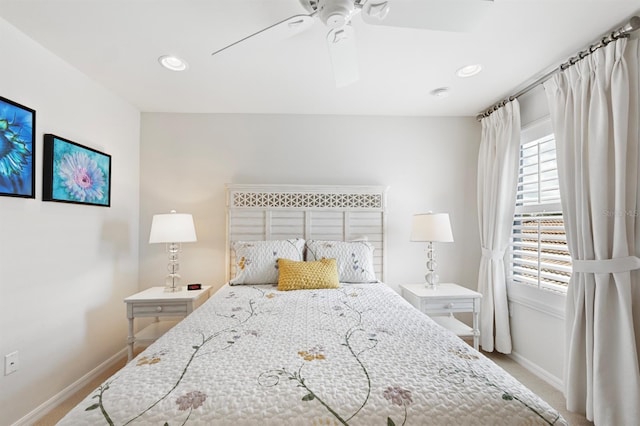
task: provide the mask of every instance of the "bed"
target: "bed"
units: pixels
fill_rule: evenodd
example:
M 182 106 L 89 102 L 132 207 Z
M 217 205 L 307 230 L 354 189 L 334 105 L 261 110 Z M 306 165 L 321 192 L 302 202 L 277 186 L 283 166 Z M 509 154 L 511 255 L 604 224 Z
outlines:
M 376 425 L 566 425 L 557 411 L 468 344 L 414 308 L 381 280 L 385 271 L 385 187 L 345 187 L 229 185 L 228 189 L 228 281 L 215 295 L 101 385 L 61 420 L 60 425 Z M 279 290 L 282 285 L 302 285 L 303 289 Z M 260 282 L 272 280 L 275 272 L 277 284 Z

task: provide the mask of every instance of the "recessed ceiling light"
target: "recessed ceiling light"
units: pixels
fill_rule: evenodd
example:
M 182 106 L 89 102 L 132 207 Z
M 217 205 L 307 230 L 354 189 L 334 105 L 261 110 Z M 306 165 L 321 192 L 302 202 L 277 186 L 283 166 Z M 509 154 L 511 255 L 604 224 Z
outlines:
M 468 65 L 461 68 L 456 71 L 457 76 L 463 78 L 465 78 L 473 76 L 481 72 L 482 68 L 483 67 L 479 64 L 471 64 L 473 65 Z
M 438 98 L 444 98 L 448 96 L 449 96 L 450 90 L 448 87 L 442 87 L 433 90 L 429 93 L 434 96 Z
M 165 55 L 158 58 L 158 60 L 162 66 L 170 70 L 175 71 L 182 71 L 188 69 L 188 64 L 182 59 L 176 56 L 170 55 Z

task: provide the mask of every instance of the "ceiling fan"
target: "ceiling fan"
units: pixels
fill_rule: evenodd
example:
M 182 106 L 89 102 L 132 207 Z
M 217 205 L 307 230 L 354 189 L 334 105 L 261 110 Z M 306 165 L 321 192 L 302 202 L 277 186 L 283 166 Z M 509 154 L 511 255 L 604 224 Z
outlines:
M 459 32 L 469 31 L 482 13 L 492 4 L 494 0 L 298 0 L 309 13 L 294 15 L 239 40 L 212 53 L 216 55 L 251 38 L 259 36 L 273 36 L 277 34 L 288 36 L 298 33 L 310 27 L 317 17 L 329 30 L 326 37 L 334 75 L 337 87 L 343 87 L 353 83 L 359 79 L 359 75 L 354 30 L 351 24 L 351 19 L 355 14 L 361 13 L 363 22 L 373 25 Z

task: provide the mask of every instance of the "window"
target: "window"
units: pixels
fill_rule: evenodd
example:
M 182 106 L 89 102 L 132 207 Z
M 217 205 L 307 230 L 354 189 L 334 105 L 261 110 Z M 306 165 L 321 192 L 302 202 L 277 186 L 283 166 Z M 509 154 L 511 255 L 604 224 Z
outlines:
M 555 136 L 547 131 L 545 135 L 540 137 L 540 128 L 536 131 L 523 132 L 523 139 L 521 144 L 519 173 L 515 212 L 510 249 L 510 278 L 512 282 L 531 285 L 542 289 L 565 292 L 571 275 L 571 260 L 568 250 L 561 207 L 556 157 Z

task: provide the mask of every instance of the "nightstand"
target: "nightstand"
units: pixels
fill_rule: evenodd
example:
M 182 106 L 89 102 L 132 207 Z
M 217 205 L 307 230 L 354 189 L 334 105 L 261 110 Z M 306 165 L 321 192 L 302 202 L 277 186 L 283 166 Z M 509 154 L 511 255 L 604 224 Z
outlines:
M 126 304 L 128 322 L 128 362 L 133 358 L 133 350 L 135 342 L 145 342 L 149 343 L 154 341 L 180 321 L 170 320 L 160 321 L 160 317 L 185 317 L 207 300 L 210 294 L 211 286 L 204 286 L 199 290 L 184 290 L 177 292 L 165 292 L 163 287 L 153 287 L 123 299 Z M 134 319 L 142 317 L 155 317 L 155 321 L 134 335 Z
M 478 351 L 480 334 L 479 325 L 479 319 L 481 294 L 456 284 L 445 283 L 439 284 L 436 290 L 428 288 L 426 284 L 411 284 L 401 285 L 402 296 L 414 306 L 444 327 L 452 331 L 461 337 L 473 337 L 473 346 Z M 469 312 L 473 314 L 473 326 L 470 327 L 456 318 L 453 313 Z

